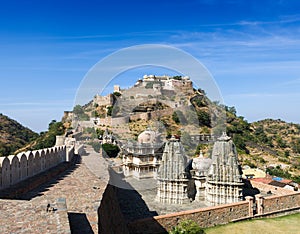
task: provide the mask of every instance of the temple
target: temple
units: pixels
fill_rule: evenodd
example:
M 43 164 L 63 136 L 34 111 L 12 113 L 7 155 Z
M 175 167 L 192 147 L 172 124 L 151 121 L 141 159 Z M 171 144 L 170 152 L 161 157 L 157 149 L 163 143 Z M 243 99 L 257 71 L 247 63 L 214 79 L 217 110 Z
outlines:
M 189 181 L 188 174 L 186 170 L 187 164 L 187 158 L 185 154 L 184 149 L 182 145 L 179 140 L 172 137 L 169 141 L 165 146 L 160 167 L 159 166 L 158 176 L 157 199 L 159 202 L 173 204 L 182 204 L 188 200 L 188 185 Z
M 123 171 L 125 177 L 129 177 L 131 176 L 137 179 L 150 178 L 157 178 L 158 167 L 159 167 L 161 160 L 163 147 L 164 143 L 160 141 L 160 135 L 154 131 L 148 128 L 138 136 L 138 142 L 129 142 L 124 146 L 122 163 Z
M 231 138 L 226 135 L 226 133 L 222 133 L 224 134 L 215 142 L 212 153 L 212 163 L 209 169 L 208 175 L 206 181 L 206 201 L 212 205 L 223 204 L 235 202 L 242 200 L 242 191 L 244 183 L 242 181 L 242 174 L 240 166 L 238 162 L 237 154 L 234 143 L 232 142 Z
M 233 141 L 225 133 L 214 143 L 211 157 L 205 157 L 201 151 L 199 156 L 189 160 L 180 141 L 173 136 L 167 143 L 163 143 L 160 139 L 160 135 L 148 128 L 138 136 L 138 142 L 128 142 L 123 149 L 123 162 L 122 164 L 124 176 L 139 179 L 153 178 L 157 180 L 157 184 L 156 201 L 168 204 L 183 204 L 189 201 L 201 202 L 210 205 L 226 204 L 239 201 L 243 199 L 242 191 L 244 184 L 242 181 L 242 174 L 235 147 Z

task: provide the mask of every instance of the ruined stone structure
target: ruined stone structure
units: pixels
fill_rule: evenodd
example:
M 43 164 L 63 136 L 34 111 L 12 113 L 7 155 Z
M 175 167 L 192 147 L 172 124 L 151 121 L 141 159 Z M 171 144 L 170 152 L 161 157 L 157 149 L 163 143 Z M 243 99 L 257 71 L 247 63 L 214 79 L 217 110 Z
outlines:
M 188 201 L 187 190 L 189 180 L 188 177 L 188 173 L 186 172 L 187 160 L 183 147 L 179 140 L 172 137 L 168 143 L 166 143 L 163 154 L 161 164 L 159 168 L 158 174 L 158 178 L 157 199 L 159 202 L 173 204 L 182 204 Z
M 160 141 L 160 136 L 154 130 L 147 129 L 138 136 L 138 142 L 128 142 L 124 147 L 123 158 L 123 162 L 122 166 L 124 174 L 127 177 L 131 176 L 137 179 L 148 178 L 157 178 L 158 167 L 159 167 L 162 155 L 163 142 Z
M 212 153 L 212 163 L 209 169 L 206 185 L 206 201 L 213 205 L 219 204 L 223 204 L 235 202 L 242 200 L 242 189 L 243 185 L 240 166 L 238 162 L 237 153 L 234 144 L 231 139 L 224 132 L 223 134 L 214 145 Z
M 94 104 L 98 104 L 100 106 L 109 106 L 113 105 L 114 99 L 113 100 L 113 95 L 111 94 L 106 95 L 108 96 L 101 96 L 97 94 L 94 98 L 93 101 Z

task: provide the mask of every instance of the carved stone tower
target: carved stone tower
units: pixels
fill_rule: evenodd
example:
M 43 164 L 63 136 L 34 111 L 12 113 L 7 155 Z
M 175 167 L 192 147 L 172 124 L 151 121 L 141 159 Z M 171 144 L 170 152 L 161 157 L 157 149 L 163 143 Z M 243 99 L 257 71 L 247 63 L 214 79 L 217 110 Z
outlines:
M 158 180 L 157 199 L 159 202 L 171 204 L 182 204 L 188 201 L 187 188 L 189 181 L 187 171 L 186 173 L 187 159 L 183 147 L 179 140 L 172 137 L 169 142 L 166 143 L 163 154 L 161 164 L 159 168 L 158 175 Z
M 215 142 L 212 153 L 212 161 L 207 178 L 206 191 L 206 201 L 212 205 L 231 203 L 240 201 L 242 198 L 242 189 L 243 185 L 240 167 L 238 160 L 236 151 L 235 146 L 230 137 L 229 138 L 225 133 Z

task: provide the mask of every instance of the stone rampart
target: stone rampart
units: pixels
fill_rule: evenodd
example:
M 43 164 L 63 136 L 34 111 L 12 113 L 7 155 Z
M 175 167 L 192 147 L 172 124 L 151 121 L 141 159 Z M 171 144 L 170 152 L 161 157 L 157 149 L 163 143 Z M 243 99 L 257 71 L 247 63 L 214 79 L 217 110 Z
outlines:
M 276 195 L 265 197 L 261 195 L 256 195 L 255 199 L 252 197 L 246 197 L 246 201 L 237 202 L 228 204 L 185 211 L 142 219 L 137 220 L 127 223 L 123 215 L 116 192 L 116 188 L 112 185 L 108 185 L 102 198 L 100 206 L 98 210 L 99 224 L 99 229 L 100 233 L 130 233 L 135 234 L 139 233 L 148 234 L 154 234 L 165 233 L 170 230 L 183 220 L 193 220 L 200 226 L 203 228 L 234 222 L 242 220 L 270 216 L 278 216 L 290 213 L 299 212 L 300 208 L 300 192 L 293 192 L 292 194 Z
M 124 216 L 123 216 L 118 200 L 116 192 L 116 187 L 112 185 L 108 184 L 102 197 L 101 204 L 100 202 L 100 206 L 98 209 L 98 227 L 99 233 L 104 234 L 111 234 L 116 233 L 129 234 L 128 228 L 127 228 Z
M 288 211 L 300 209 L 300 194 L 299 192 L 295 193 L 291 194 L 283 195 L 278 195 L 267 197 L 263 197 L 260 195 L 256 195 L 257 215 L 258 216 L 264 216 L 286 212 Z
M 74 154 L 74 147 L 67 148 L 66 146 L 55 146 L 55 147 L 32 151 L 23 152 L 16 155 L 12 155 L 4 157 L 0 157 L 0 189 L 7 188 L 17 183 L 35 175 L 45 171 L 63 162 L 68 161 L 67 158 L 71 161 Z
M 192 220 L 202 227 L 208 227 L 217 225 L 224 224 L 234 221 L 250 218 L 249 213 L 249 202 L 247 201 L 240 202 L 212 207 L 202 208 L 195 210 L 190 210 L 166 215 L 156 216 L 152 218 L 148 218 L 135 221 L 128 224 L 128 226 L 130 233 L 163 233 L 170 230 L 177 225 L 180 221 L 185 220 Z
M 159 233 L 163 233 L 170 230 L 182 220 L 193 220 L 200 226 L 204 228 L 236 221 L 267 216 L 278 216 L 284 214 L 292 213 L 300 210 L 300 193 L 293 193 L 293 194 L 281 195 L 266 197 L 259 195 L 256 196 L 256 201 L 254 202 L 252 197 L 246 197 L 246 201 L 245 201 L 212 207 L 202 208 L 201 209 L 185 211 L 166 215 L 156 216 L 152 218 L 143 219 L 134 221 L 128 224 L 128 226 L 130 233 L 153 233 L 151 234 Z

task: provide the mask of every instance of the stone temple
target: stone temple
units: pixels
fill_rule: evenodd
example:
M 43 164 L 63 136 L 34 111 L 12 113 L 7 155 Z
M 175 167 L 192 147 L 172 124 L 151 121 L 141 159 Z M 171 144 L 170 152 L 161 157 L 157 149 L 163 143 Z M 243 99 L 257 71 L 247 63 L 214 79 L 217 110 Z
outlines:
M 138 142 L 127 142 L 123 150 L 122 161 L 122 165 L 124 176 L 129 177 L 131 176 L 137 179 L 153 178 L 157 178 L 157 174 L 158 170 L 161 160 L 164 143 L 160 139 L 160 135 L 148 128 L 138 136 Z
M 139 180 L 150 178 L 155 179 L 157 183 L 156 202 L 166 204 L 186 204 L 190 202 L 194 202 L 204 204 L 208 206 L 214 205 L 231 203 L 239 201 L 243 199 L 242 191 L 244 184 L 242 180 L 242 173 L 233 141 L 225 133 L 217 139 L 213 146 L 211 157 L 204 157 L 202 153 L 196 158 L 190 159 L 186 156 L 184 148 L 179 139 L 172 137 L 169 141 L 164 144 L 158 139 L 157 134 L 153 131 L 148 129 L 139 135 L 137 143 L 129 143 L 124 151 L 123 158 L 123 172 L 125 177 L 132 177 Z
M 219 204 L 223 204 L 235 202 L 242 200 L 242 191 L 244 183 L 242 181 L 242 174 L 240 166 L 238 162 L 237 153 L 233 141 L 224 132 L 223 134 L 214 145 L 212 153 L 212 163 L 209 169 L 208 175 L 206 181 L 206 201 L 213 205 Z
M 172 137 L 168 143 L 165 146 L 160 167 L 159 166 L 158 177 L 157 200 L 163 203 L 170 203 L 181 204 L 185 202 L 188 198 L 187 194 L 188 182 L 189 182 L 188 175 L 186 171 L 187 162 L 187 158 L 184 152 L 184 149 L 182 145 L 179 140 Z
M 208 158 L 204 158 L 201 152 L 198 158 L 192 159 L 192 162 L 188 163 L 183 147 L 179 141 L 173 138 L 166 144 L 163 155 L 161 164 L 158 173 L 158 179 L 157 200 L 163 203 L 176 204 L 181 204 L 188 200 L 205 201 L 207 204 L 212 205 L 223 204 L 235 202 L 242 200 L 242 193 L 243 185 L 240 167 L 238 161 L 235 147 L 230 137 L 229 137 L 224 133 L 214 144 L 212 154 L 212 159 Z M 192 169 L 189 169 L 188 165 L 192 164 Z

